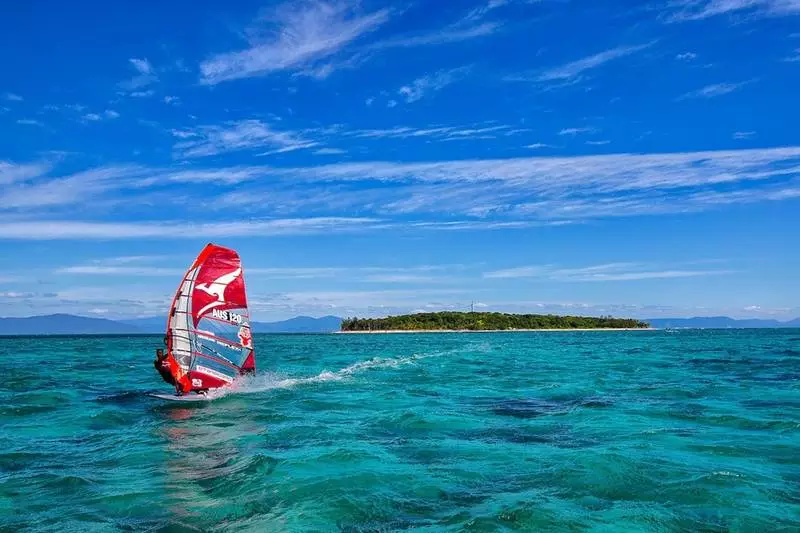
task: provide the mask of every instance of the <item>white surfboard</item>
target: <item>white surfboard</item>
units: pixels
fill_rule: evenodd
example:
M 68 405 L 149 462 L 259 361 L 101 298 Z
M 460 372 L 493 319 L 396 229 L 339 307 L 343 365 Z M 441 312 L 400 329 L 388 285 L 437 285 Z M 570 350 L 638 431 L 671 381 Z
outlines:
M 171 401 L 188 402 L 192 402 L 209 401 L 215 398 L 213 396 L 209 396 L 193 393 L 182 395 L 159 393 L 148 393 L 148 396 L 159 399 Z

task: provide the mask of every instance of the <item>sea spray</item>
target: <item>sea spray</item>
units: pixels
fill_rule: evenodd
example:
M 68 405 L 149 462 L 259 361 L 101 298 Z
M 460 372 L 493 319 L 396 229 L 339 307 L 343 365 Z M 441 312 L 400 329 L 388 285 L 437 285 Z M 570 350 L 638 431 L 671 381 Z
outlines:
M 251 375 L 245 375 L 238 378 L 228 387 L 210 391 L 207 395 L 209 400 L 216 399 L 235 394 L 251 394 L 264 392 L 277 389 L 285 389 L 305 385 L 335 381 L 340 381 L 346 378 L 371 369 L 386 368 L 397 368 L 415 363 L 421 360 L 449 355 L 462 352 L 463 350 L 439 350 L 426 353 L 414 354 L 405 357 L 387 358 L 376 357 L 349 365 L 337 371 L 324 370 L 317 375 L 306 377 L 287 377 L 278 373 L 266 371 Z M 483 343 L 476 346 L 481 350 L 487 349 L 487 345 Z

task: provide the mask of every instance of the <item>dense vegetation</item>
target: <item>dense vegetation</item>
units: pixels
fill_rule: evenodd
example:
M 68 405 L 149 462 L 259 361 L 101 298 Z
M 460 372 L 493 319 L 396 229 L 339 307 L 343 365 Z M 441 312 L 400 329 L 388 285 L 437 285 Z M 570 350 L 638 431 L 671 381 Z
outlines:
M 601 328 L 647 328 L 648 324 L 638 320 L 607 317 L 590 317 L 476 312 L 439 312 L 435 313 L 423 313 L 395 316 L 377 319 L 369 319 L 349 318 L 342 321 L 341 331 L 400 330 L 404 331 L 423 330 L 503 330 L 526 329 L 578 329 Z

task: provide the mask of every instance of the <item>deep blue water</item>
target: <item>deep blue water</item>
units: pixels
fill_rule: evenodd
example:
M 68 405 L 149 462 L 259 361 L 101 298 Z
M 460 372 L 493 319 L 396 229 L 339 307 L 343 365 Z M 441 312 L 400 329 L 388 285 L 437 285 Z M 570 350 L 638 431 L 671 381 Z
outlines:
M 144 396 L 144 391 L 170 392 L 150 364 L 161 337 L 0 338 L 0 421 L 0 531 L 661 531 L 800 531 L 800 330 L 710 330 L 698 331 L 256 336 L 259 376 L 234 393 L 199 405 L 169 403 Z

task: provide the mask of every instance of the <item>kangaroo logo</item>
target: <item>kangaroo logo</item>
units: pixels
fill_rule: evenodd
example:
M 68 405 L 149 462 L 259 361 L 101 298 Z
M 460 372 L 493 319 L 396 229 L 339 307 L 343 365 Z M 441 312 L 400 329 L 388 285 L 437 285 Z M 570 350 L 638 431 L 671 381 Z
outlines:
M 241 268 L 238 268 L 230 273 L 221 276 L 210 283 L 205 283 L 196 285 L 195 289 L 199 289 L 208 294 L 217 298 L 217 300 L 212 302 L 205 306 L 199 311 L 198 315 L 201 315 L 210 309 L 225 304 L 224 293 L 228 285 L 236 279 L 241 273 Z

